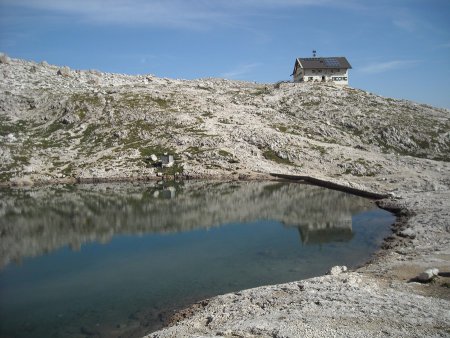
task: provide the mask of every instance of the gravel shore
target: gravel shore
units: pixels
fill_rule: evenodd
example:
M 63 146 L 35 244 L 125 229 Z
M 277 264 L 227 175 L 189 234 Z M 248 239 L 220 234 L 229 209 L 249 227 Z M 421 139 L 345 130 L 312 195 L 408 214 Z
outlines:
M 379 205 L 397 213 L 397 222 L 393 227 L 393 235 L 385 241 L 383 248 L 372 261 L 355 271 L 323 276 L 286 284 L 262 287 L 216 297 L 196 304 L 174 316 L 170 326 L 147 337 L 353 337 L 448 337 L 450 330 L 450 191 L 421 191 L 409 192 L 405 190 L 400 192 L 401 197 L 380 201 Z M 421 272 L 431 267 L 439 269 L 439 276 L 430 283 L 418 283 L 415 279 Z M 410 229 L 408 237 L 404 235 L 404 229 Z

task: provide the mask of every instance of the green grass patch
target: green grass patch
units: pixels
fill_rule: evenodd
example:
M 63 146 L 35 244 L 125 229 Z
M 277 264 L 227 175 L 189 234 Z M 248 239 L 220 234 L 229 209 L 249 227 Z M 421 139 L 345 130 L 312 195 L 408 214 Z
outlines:
M 80 140 L 79 149 L 86 155 L 95 155 L 98 151 L 114 147 L 114 145 L 117 140 L 111 132 L 102 132 L 99 125 L 95 124 L 89 124 L 83 132 Z
M 126 93 L 121 95 L 121 96 L 115 103 L 115 107 L 119 108 L 128 109 L 142 109 L 150 107 L 156 107 L 164 110 L 168 110 L 172 105 L 172 100 L 167 99 L 159 97 L 155 97 L 149 94 L 135 93 Z
M 282 164 L 293 165 L 293 163 L 287 159 L 284 159 L 280 157 L 272 150 L 267 150 L 263 152 L 263 155 L 265 159 L 270 160 L 277 163 Z
M 320 101 L 305 101 L 307 102 L 303 102 L 302 105 L 302 106 L 307 107 L 314 107 L 320 105 Z
M 27 165 L 31 162 L 29 162 L 29 157 L 28 156 L 23 154 L 19 155 L 18 156 L 17 154 L 12 156 L 13 162 L 8 164 L 9 165 L 4 165 L 2 164 L 0 168 L 0 181 L 2 182 L 6 182 L 13 178 L 15 174 L 19 173 L 20 174 L 23 169 L 23 166 Z
M 322 156 L 328 153 L 327 152 L 327 151 L 325 147 L 318 145 L 310 145 L 311 149 L 318 151 L 320 154 Z
M 249 93 L 250 95 L 255 96 L 259 96 L 269 94 L 270 92 L 268 88 L 269 87 L 262 87 L 260 88 L 259 88 L 254 91 Z
M 162 172 L 166 179 L 169 178 L 174 178 L 178 175 L 179 175 L 183 174 L 184 170 L 183 165 L 179 163 L 175 162 L 171 167 L 160 168 L 159 167 L 158 172 Z
M 192 135 L 203 136 L 211 136 L 206 133 L 206 130 L 194 127 L 187 127 L 183 130 L 186 132 Z
M 61 173 L 65 175 L 66 176 L 73 176 L 74 172 L 74 168 L 73 164 L 69 163 L 65 168 L 61 170 Z
M 47 140 L 52 137 L 54 133 L 60 132 L 63 131 L 67 131 L 73 128 L 74 124 L 73 123 L 65 124 L 64 124 L 59 121 L 54 121 L 47 126 L 48 127 L 37 129 L 32 135 L 34 139 L 38 142 Z
M 272 125 L 273 128 L 279 131 L 284 133 L 288 131 L 288 127 L 284 126 L 286 125 L 278 124 L 274 124 L 276 125 Z
M 101 106 L 102 104 L 101 96 L 96 95 L 98 94 L 94 94 L 83 92 L 85 93 L 77 93 L 73 94 L 70 98 L 71 101 L 78 104 L 82 104 L 85 103 L 94 106 Z
M 161 98 L 154 98 L 153 100 L 160 108 L 165 109 L 169 108 L 171 104 L 168 100 Z
M 79 120 L 83 120 L 86 116 L 86 112 L 83 110 L 79 110 L 80 111 L 77 111 L 76 115 L 81 119 Z
M 232 157 L 234 156 L 230 153 L 222 149 L 220 149 L 218 153 L 219 153 L 220 156 L 227 157 Z
M 221 149 L 220 148 L 219 153 L 218 151 L 219 155 L 228 159 L 228 163 L 234 164 L 239 163 L 239 161 L 238 159 L 234 157 L 234 155 L 225 150 Z
M 148 146 L 143 146 L 139 147 L 139 149 L 141 156 L 147 158 L 154 154 L 158 157 L 158 158 L 166 153 L 168 154 L 172 154 L 174 156 L 174 160 L 178 158 L 178 154 L 176 153 L 174 148 L 162 146 L 160 145 L 146 145 Z
M 188 147 L 185 151 L 186 152 L 188 152 L 193 155 L 199 154 L 204 152 L 208 149 L 203 149 L 197 146 L 192 146 Z
M 1 116 L 0 129 L 0 136 L 6 136 L 9 134 L 13 134 L 24 133 L 27 129 L 27 125 L 28 125 L 27 121 L 23 120 L 19 120 L 15 122 L 11 123 L 12 122 L 8 122 L 8 118 L 5 116 Z

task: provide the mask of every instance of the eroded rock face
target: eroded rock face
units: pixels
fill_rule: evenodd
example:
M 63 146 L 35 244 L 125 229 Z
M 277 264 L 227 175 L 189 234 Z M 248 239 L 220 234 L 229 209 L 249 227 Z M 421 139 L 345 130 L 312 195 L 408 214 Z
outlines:
M 429 167 L 420 159 L 450 160 L 450 132 L 449 111 L 407 101 L 387 99 L 359 90 L 327 84 L 304 84 L 284 83 L 276 86 L 218 79 L 204 79 L 191 81 L 162 79 L 151 76 L 132 76 L 104 73 L 92 70 L 82 71 L 40 63 L 12 59 L 0 64 L 0 113 L 3 123 L 0 137 L 17 141 L 2 143 L 3 153 L 10 152 L 12 161 L 1 163 L 0 183 L 7 184 L 11 179 L 25 175 L 32 181 L 43 182 L 61 178 L 104 178 L 109 179 L 156 176 L 157 170 L 147 162 L 150 155 L 159 156 L 166 152 L 175 154 L 177 170 L 191 177 L 245 175 L 249 172 L 321 173 L 337 177 L 368 177 L 394 183 L 401 169 L 425 174 Z M 32 176 L 23 169 L 30 165 L 34 168 Z M 441 183 L 434 183 L 433 189 L 439 190 L 443 188 Z

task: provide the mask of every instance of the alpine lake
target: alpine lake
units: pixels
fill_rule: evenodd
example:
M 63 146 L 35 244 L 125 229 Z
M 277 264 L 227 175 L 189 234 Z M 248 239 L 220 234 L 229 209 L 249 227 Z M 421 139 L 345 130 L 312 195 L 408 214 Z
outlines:
M 377 251 L 395 219 L 392 214 L 377 207 L 373 201 L 341 192 L 304 184 L 274 181 L 224 182 L 205 181 L 161 182 L 146 183 L 117 183 L 66 185 L 0 190 L 0 337 L 141 337 L 162 327 L 176 310 L 212 296 L 264 285 L 282 283 L 322 275 L 335 265 L 354 267 L 364 264 Z

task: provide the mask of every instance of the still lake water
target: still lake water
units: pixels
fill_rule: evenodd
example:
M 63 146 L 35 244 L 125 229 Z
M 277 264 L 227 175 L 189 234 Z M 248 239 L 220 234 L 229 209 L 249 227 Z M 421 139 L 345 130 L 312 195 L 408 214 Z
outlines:
M 334 265 L 358 266 L 366 261 L 379 247 L 394 221 L 393 215 L 376 207 L 373 202 L 363 198 L 323 188 L 295 183 L 265 182 L 234 182 L 230 183 L 190 182 L 170 185 L 156 182 L 147 184 L 109 184 L 45 187 L 16 190 L 0 190 L 0 337 L 140 337 L 160 327 L 174 310 L 205 298 L 220 294 L 263 285 L 293 281 L 323 274 Z

